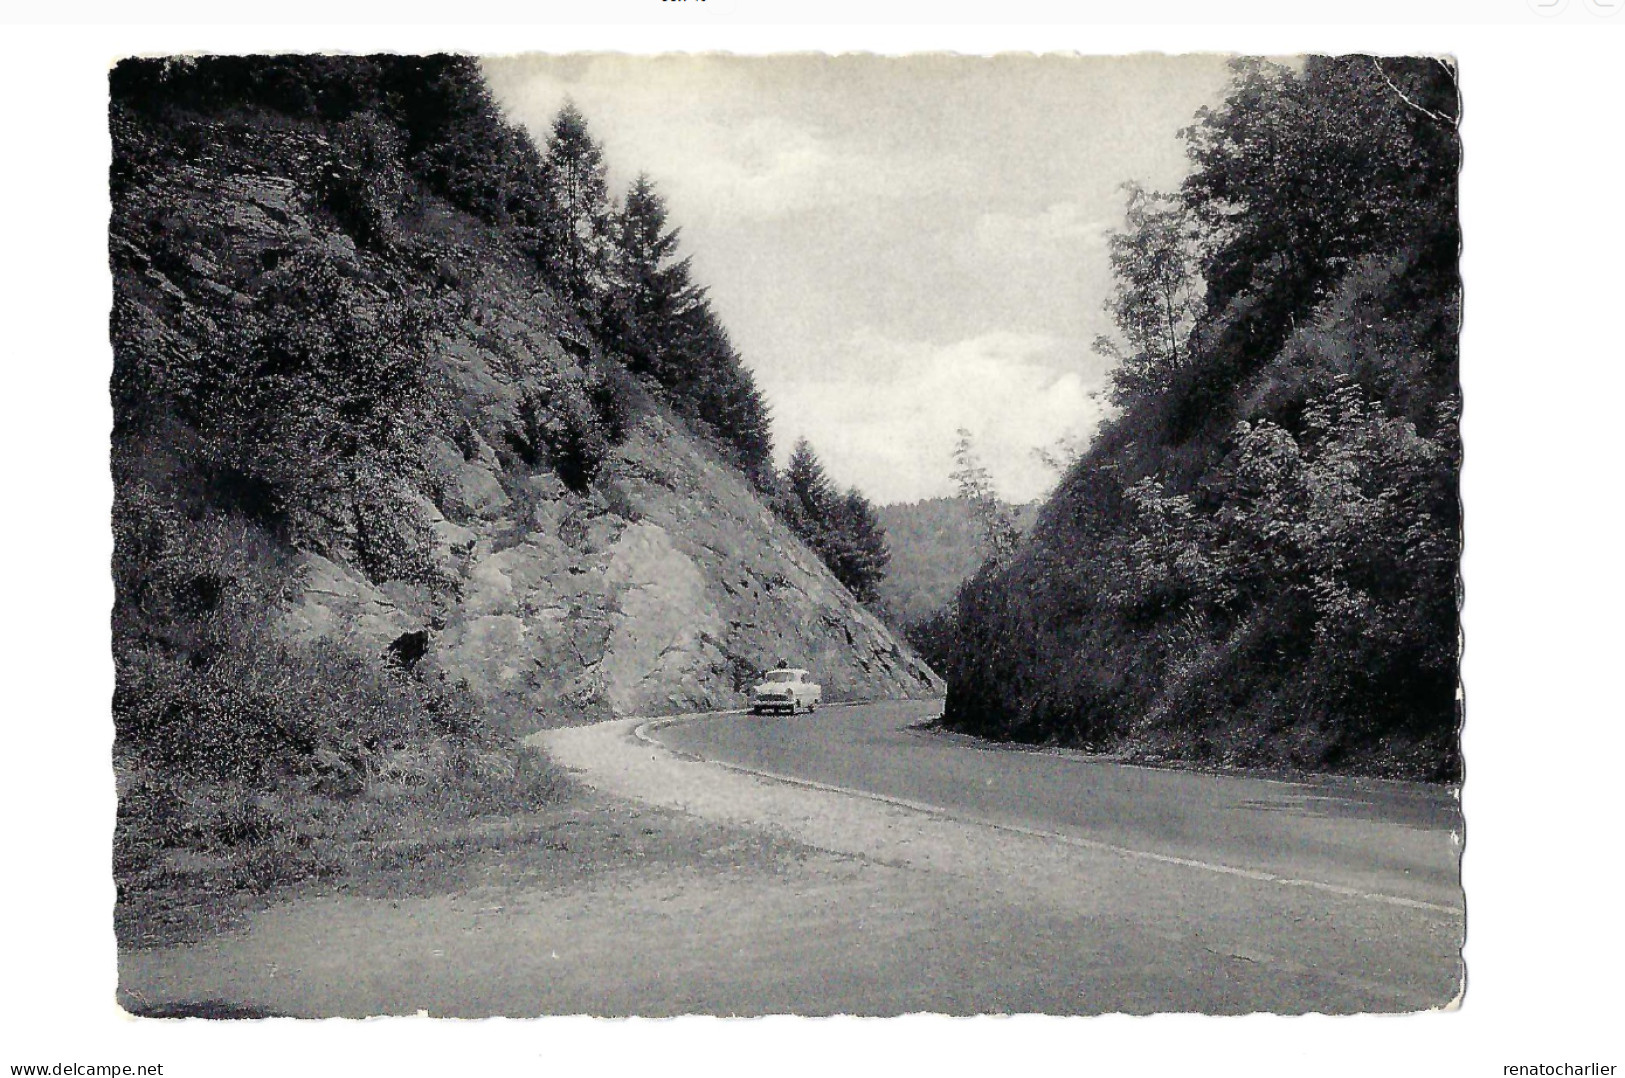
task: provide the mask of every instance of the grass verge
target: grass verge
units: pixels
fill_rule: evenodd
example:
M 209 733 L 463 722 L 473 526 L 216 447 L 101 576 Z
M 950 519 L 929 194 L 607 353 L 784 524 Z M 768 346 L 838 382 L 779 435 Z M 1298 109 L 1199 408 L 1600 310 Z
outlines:
M 462 791 L 374 788 L 348 800 L 315 794 L 196 790 L 186 798 L 185 842 L 157 843 L 121 816 L 117 855 L 119 894 L 114 916 L 119 946 L 124 950 L 184 944 L 243 926 L 249 914 L 275 903 L 328 894 L 353 894 L 386 900 L 494 887 L 544 891 L 567 887 L 608 873 L 680 867 L 774 871 L 808 851 L 786 839 L 604 795 L 574 782 L 539 753 L 532 760 L 533 775 L 518 787 Z M 276 820 L 244 828 L 241 820 Z
M 293 887 L 389 869 L 409 870 L 486 848 L 505 831 L 491 822 L 521 820 L 565 799 L 570 785 L 559 767 L 533 749 L 480 753 L 461 768 L 396 768 L 373 775 L 353 789 L 333 793 L 291 778 L 269 785 L 175 780 L 153 769 L 119 771 L 119 814 L 114 836 L 115 928 L 120 947 L 159 944 L 232 923 L 258 900 Z

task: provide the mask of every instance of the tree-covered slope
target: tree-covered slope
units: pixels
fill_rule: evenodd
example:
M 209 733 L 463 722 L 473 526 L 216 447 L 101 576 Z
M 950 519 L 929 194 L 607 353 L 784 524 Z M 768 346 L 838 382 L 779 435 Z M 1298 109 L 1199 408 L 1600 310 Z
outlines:
M 1109 304 L 1119 328 L 1113 396 L 1118 410 L 1042 509 L 1035 529 L 1011 556 L 985 564 L 957 598 L 946 720 L 952 727 L 1002 739 L 1056 741 L 1139 756 L 1444 778 L 1460 773 L 1457 742 L 1458 384 L 1457 96 L 1453 68 L 1438 59 L 1311 58 L 1299 69 L 1238 60 L 1228 98 L 1182 133 L 1194 169 L 1180 191 L 1162 195 L 1131 189 L 1125 226 L 1111 244 L 1118 284 Z
M 921 624 L 950 605 L 959 587 L 974 574 L 985 558 L 986 550 L 974 507 L 964 498 L 944 497 L 878 507 L 876 511 L 885 533 L 890 553 L 887 573 L 879 588 L 879 604 L 893 624 L 904 628 Z M 1009 506 L 1009 512 L 1022 532 L 1030 528 L 1036 512 L 1035 505 Z

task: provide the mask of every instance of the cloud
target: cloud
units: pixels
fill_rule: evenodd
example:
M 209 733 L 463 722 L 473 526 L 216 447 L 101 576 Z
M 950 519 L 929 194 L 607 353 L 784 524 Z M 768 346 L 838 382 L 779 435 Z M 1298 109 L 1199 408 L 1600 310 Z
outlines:
M 845 203 L 872 195 L 871 184 L 851 182 L 866 176 L 859 162 L 834 152 L 827 142 L 811 130 L 772 116 L 758 116 L 739 124 L 705 123 L 689 128 L 680 141 L 650 154 L 650 168 L 677 204 L 710 205 L 735 217 L 770 218 L 826 203 Z M 646 147 L 652 140 L 652 135 L 642 141 Z
M 952 493 L 952 455 L 959 428 L 969 429 L 978 452 L 1004 497 L 1018 502 L 1039 498 L 1056 478 L 1032 453 L 1065 437 L 1092 434 L 1103 410 L 1091 393 L 1096 387 L 1074 355 L 1077 345 L 1051 336 L 1004 330 L 945 344 L 889 338 L 865 329 L 846 339 L 829 359 L 800 375 L 763 377 L 773 401 L 782 454 L 798 436 L 808 436 L 838 482 L 855 485 L 880 502 Z
M 750 68 L 703 57 L 640 58 L 599 54 L 551 64 L 540 58 L 487 62 L 486 70 L 498 95 L 516 119 L 530 128 L 540 145 L 545 142 L 553 115 L 568 96 L 581 108 L 595 137 L 604 145 L 614 179 L 623 185 L 632 177 L 620 168 L 648 171 L 685 221 L 712 213 L 747 219 L 771 218 L 822 205 L 851 206 L 884 195 L 894 170 L 848 146 L 840 146 L 813 121 L 789 118 L 763 100 Z
M 1122 181 L 1132 176 L 1155 188 L 1176 187 L 1190 166 L 1176 132 L 1200 105 L 1219 102 L 1229 80 L 1224 57 L 1007 58 L 632 55 L 599 53 L 485 60 L 497 98 L 542 141 L 564 97 L 573 96 L 604 148 L 616 189 L 646 169 L 664 194 L 687 255 L 772 407 L 781 456 L 798 435 L 808 435 L 837 478 L 885 501 L 949 493 L 954 430 L 967 426 L 1006 496 L 1022 500 L 1040 493 L 1052 477 L 1031 457 L 1032 448 L 1094 432 L 1102 408 L 1090 393 L 1104 382 L 1108 364 L 1087 343 L 1112 327 L 1102 305 L 1112 286 L 1106 236 L 1122 219 Z
M 989 212 L 979 216 L 972 233 L 973 242 L 979 254 L 997 256 L 1030 251 L 1034 247 L 1058 245 L 1075 252 L 1080 248 L 1104 245 L 1107 222 L 1089 217 L 1076 201 L 1055 202 L 1035 213 Z
M 1116 219 L 1107 220 L 1078 201 L 1059 201 L 1031 211 L 1002 210 L 984 211 L 951 243 L 951 256 L 966 274 L 978 281 L 981 303 L 1012 313 L 1022 311 L 1040 315 L 1053 324 L 1064 319 L 1071 334 L 1087 340 L 1109 328 L 1099 304 L 1112 283 L 1106 239 Z M 1066 304 L 1067 312 L 1039 311 L 1045 301 Z

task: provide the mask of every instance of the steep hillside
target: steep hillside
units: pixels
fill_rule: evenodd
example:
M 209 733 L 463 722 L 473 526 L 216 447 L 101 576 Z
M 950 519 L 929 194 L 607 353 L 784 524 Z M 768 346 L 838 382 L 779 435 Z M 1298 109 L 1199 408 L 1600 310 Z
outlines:
M 832 699 L 933 691 L 934 681 L 770 514 L 744 477 L 662 405 L 656 394 L 626 377 L 501 233 L 399 177 L 391 243 L 368 248 L 325 208 L 318 161 L 341 154 L 331 127 L 201 118 L 184 130 L 198 150 L 158 162 L 118 194 L 112 240 L 118 302 L 120 449 L 138 439 L 148 469 L 191 437 L 184 415 L 159 417 L 175 353 L 213 364 L 210 352 L 238 336 L 283 331 L 254 321 L 313 316 L 295 305 L 324 303 L 334 338 L 371 333 L 387 321 L 396 346 L 414 321 L 421 353 L 397 358 L 421 366 L 419 396 L 378 422 L 416 425 L 414 445 L 392 446 L 350 490 L 322 491 L 334 505 L 287 505 L 263 512 L 216 491 L 171 491 L 187 511 L 225 510 L 271 532 L 287 561 L 287 593 L 276 622 L 293 640 L 337 636 L 379 651 L 407 635 L 425 633 L 420 663 L 467 681 L 482 696 L 514 697 L 542 721 L 736 704 L 745 678 L 786 655 L 817 669 Z M 265 401 L 245 422 L 282 423 Z M 279 462 L 288 470 L 320 467 L 314 460 Z M 369 529 L 410 531 L 374 542 Z M 334 380 L 354 374 L 332 355 Z M 243 380 L 277 378 L 264 364 Z M 366 499 L 380 502 L 379 520 L 368 520 Z
M 113 72 L 112 277 L 116 757 L 121 777 L 120 881 L 127 885 L 179 847 L 217 851 L 242 843 L 273 851 L 253 871 L 298 874 L 325 808 L 288 809 L 308 796 L 382 800 L 405 788 L 467 806 L 523 804 L 539 766 L 516 748 L 514 734 L 603 717 L 737 706 L 755 674 L 783 658 L 815 669 L 829 700 L 937 694 L 942 683 L 864 609 L 766 506 L 760 473 L 747 479 L 727 430 L 694 418 L 670 388 L 611 349 L 581 302 L 560 298 L 547 230 L 524 223 L 550 181 L 523 135 L 503 125 L 470 62 L 449 58 L 128 61 Z M 749 377 L 724 363 L 700 389 L 753 407 Z
M 1460 525 L 1457 357 L 1459 307 L 1455 69 L 1445 60 L 1311 57 L 1300 70 L 1243 59 L 1222 107 L 1202 110 L 1184 134 L 1194 170 L 1179 192 L 1160 195 L 1131 188 L 1124 229 L 1110 241 L 1117 286 L 1108 305 L 1120 329 L 1112 397 L 1120 410 L 1044 506 L 1028 539 L 1004 562 L 986 565 L 960 595 L 946 664 L 948 725 L 999 739 L 1058 741 L 1140 757 L 1449 779 L 1459 775 L 1457 673 Z

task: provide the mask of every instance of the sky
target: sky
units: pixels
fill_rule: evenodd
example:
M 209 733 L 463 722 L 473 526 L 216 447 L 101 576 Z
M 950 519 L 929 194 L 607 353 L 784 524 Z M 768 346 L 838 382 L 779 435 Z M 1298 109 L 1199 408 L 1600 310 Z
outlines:
M 1168 190 L 1188 169 L 1179 132 L 1201 106 L 1218 103 L 1227 83 L 1226 60 L 1216 54 L 1179 57 L 781 55 L 754 57 L 719 54 L 647 56 L 600 53 L 489 58 L 485 68 L 500 104 L 544 146 L 553 116 L 568 97 L 576 103 L 604 150 L 613 191 L 622 192 L 639 171 L 650 174 L 681 231 L 681 245 L 769 403 L 780 464 L 797 438 L 808 437 L 833 479 L 883 504 L 951 494 L 955 431 L 965 427 L 1003 497 L 1018 502 L 1041 498 L 1056 477 L 1033 451 L 1090 435 L 1102 416 L 1107 365 L 1090 343 L 1112 327 L 1102 308 L 1110 287 L 1107 235 L 1121 223 L 1125 181 Z

